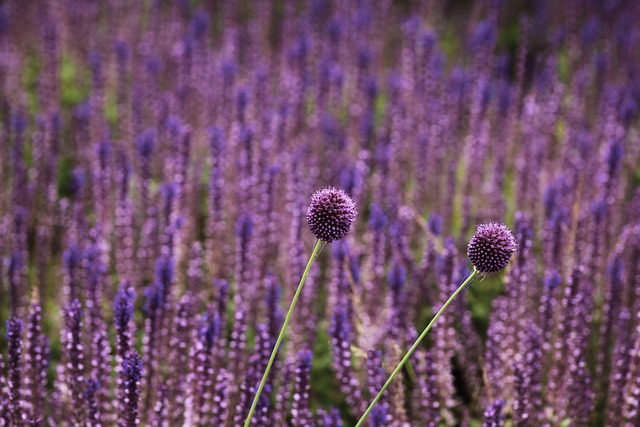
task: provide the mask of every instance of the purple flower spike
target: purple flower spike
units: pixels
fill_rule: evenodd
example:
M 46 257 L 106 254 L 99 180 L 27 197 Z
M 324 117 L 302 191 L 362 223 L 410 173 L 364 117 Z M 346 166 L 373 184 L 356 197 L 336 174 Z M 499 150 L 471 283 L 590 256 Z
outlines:
M 484 413 L 483 420 L 483 427 L 502 427 L 504 423 L 503 424 L 504 417 L 502 413 L 505 403 L 504 401 L 499 400 L 490 404 L 487 408 Z
M 352 198 L 342 190 L 334 187 L 327 187 L 319 190 L 314 193 L 311 198 L 311 203 L 307 212 L 307 222 L 312 232 L 318 239 L 326 242 L 330 242 L 342 239 L 349 231 L 357 215 L 356 207 Z
M 21 386 L 22 382 L 22 373 L 20 367 L 21 349 L 22 343 L 21 338 L 24 327 L 23 322 L 16 317 L 11 317 L 6 323 L 6 333 L 5 337 L 7 342 L 8 353 L 7 372 L 9 404 L 9 412 L 13 421 L 14 425 L 18 426 L 22 421 Z
M 121 416 L 119 425 L 123 427 L 134 427 L 140 423 L 138 415 L 138 404 L 140 393 L 140 382 L 142 378 L 142 361 L 139 355 L 134 351 L 129 354 L 122 364 L 122 373 L 124 385 L 124 390 L 123 401 L 121 405 L 125 412 Z
M 382 427 L 386 425 L 387 415 L 387 411 L 386 406 L 377 406 L 372 409 L 371 415 L 371 427 Z
M 327 412 L 320 410 L 318 412 L 320 418 L 318 426 L 326 427 L 342 427 L 342 421 L 340 417 L 340 413 L 337 408 L 332 408 Z
M 87 415 L 87 426 L 92 427 L 97 427 L 101 425 L 101 420 L 100 409 L 96 398 L 99 387 L 99 383 L 97 379 L 93 378 L 85 381 L 85 390 L 83 394 L 84 399 L 85 399 Z
M 66 380 L 72 405 L 72 410 L 70 416 L 74 424 L 81 424 L 84 417 L 83 408 L 83 394 L 82 385 L 84 382 L 84 373 L 85 367 L 82 340 L 83 321 L 82 323 L 83 311 L 79 301 L 76 299 L 64 310 L 65 324 L 62 341 L 65 346 L 65 356 Z
M 303 426 L 310 425 L 312 417 L 308 404 L 310 388 L 310 377 L 312 354 L 311 350 L 301 350 L 297 356 L 298 361 L 295 371 L 295 382 L 292 412 L 292 426 Z
M 518 245 L 510 229 L 504 224 L 493 222 L 477 225 L 476 232 L 469 242 L 467 254 L 473 265 L 480 273 L 491 273 L 503 270 L 509 262 L 513 253 L 517 250 Z
M 133 316 L 133 310 L 134 296 L 133 289 L 126 287 L 127 283 L 124 283 L 121 287 L 120 291 L 116 294 L 114 305 L 114 321 L 118 330 L 125 329 Z

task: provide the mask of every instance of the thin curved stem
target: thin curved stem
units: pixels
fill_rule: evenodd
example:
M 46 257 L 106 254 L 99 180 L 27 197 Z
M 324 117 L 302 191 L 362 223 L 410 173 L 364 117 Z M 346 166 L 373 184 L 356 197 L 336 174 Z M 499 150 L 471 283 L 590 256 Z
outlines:
M 320 240 L 318 240 L 315 245 L 295 293 L 276 342 L 273 349 L 265 371 L 255 396 L 250 410 L 244 425 L 244 427 L 249 427 L 262 391 L 266 383 L 268 376 L 277 354 L 282 340 L 296 304 L 313 263 L 323 246 L 324 242 Z
M 440 316 L 455 298 L 460 293 L 477 277 L 478 271 L 474 268 L 473 272 L 469 275 L 443 305 L 417 339 L 392 373 L 380 391 L 371 403 L 356 425 L 356 427 L 360 427 L 364 422 L 376 404 L 380 399 L 382 395 L 407 362 L 416 349 Z

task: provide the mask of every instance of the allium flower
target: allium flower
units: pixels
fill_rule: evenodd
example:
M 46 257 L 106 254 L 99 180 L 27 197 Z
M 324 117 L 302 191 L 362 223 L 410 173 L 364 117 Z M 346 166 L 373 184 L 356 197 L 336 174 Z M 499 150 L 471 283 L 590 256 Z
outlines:
M 314 193 L 311 198 L 311 203 L 307 212 L 307 220 L 309 227 L 314 235 L 321 241 L 330 242 L 342 239 L 349 231 L 357 215 L 356 207 L 352 198 L 341 189 L 331 187 L 327 187 L 319 190 Z
M 473 265 L 479 272 L 486 273 L 491 273 L 503 270 L 509 262 L 512 255 L 517 249 L 517 244 L 511 230 L 504 224 L 493 222 L 477 225 L 476 232 L 469 242 L 467 254 Z

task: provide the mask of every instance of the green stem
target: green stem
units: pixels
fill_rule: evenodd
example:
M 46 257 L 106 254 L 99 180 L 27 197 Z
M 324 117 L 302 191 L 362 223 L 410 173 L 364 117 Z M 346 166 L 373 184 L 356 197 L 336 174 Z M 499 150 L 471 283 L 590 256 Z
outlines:
M 458 294 L 464 290 L 478 274 L 478 272 L 475 268 L 473 271 L 463 282 L 444 304 L 440 310 L 436 314 L 411 347 L 395 369 L 373 401 L 371 403 L 356 425 L 356 427 L 360 427 L 364 422 L 372 410 L 375 405 L 380 399 L 382 395 L 406 363 L 437 320 Z
M 243 427 L 249 427 L 261 393 L 265 385 L 270 371 L 279 349 L 282 340 L 296 304 L 308 275 L 311 267 L 323 244 L 322 240 L 318 240 L 314 248 L 295 293 L 281 329 L 271 354 L 270 358 L 254 399 L 247 418 Z

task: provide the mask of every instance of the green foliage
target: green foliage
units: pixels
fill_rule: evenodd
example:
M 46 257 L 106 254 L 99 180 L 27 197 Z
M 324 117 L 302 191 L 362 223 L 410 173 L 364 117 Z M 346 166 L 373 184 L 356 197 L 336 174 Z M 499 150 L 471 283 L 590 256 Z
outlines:
M 313 403 L 320 403 L 319 407 L 327 407 L 335 401 L 335 397 L 334 393 L 335 385 L 333 381 L 335 377 L 332 371 L 332 362 L 330 346 L 330 338 L 325 328 L 319 327 L 317 333 L 317 338 L 313 350 L 314 357 L 312 363 L 311 377 L 312 381 L 312 392 L 314 395 Z
M 60 65 L 60 100 L 63 107 L 70 108 L 75 106 L 87 98 L 90 88 L 90 84 L 88 72 L 80 68 L 76 63 L 73 57 L 69 54 L 64 53 L 62 57 Z
M 375 104 L 375 115 L 374 122 L 376 127 L 380 126 L 385 116 L 387 103 L 387 98 L 384 92 L 382 92 L 376 97 Z
M 72 175 L 75 162 L 73 158 L 67 156 L 61 158 L 59 162 L 58 177 L 58 194 L 62 197 L 68 197 L 71 193 Z
M 25 90 L 27 97 L 27 107 L 30 113 L 35 113 L 38 109 L 38 97 L 37 95 L 38 79 L 42 66 L 42 64 L 39 56 L 35 54 L 26 55 L 25 65 L 22 71 L 21 82 Z
M 566 50 L 561 52 L 558 56 L 558 72 L 560 79 L 563 83 L 568 84 L 570 80 L 571 74 L 569 57 Z
M 498 33 L 497 42 L 497 46 L 499 50 L 515 50 L 519 44 L 520 40 L 521 31 L 521 27 L 517 21 L 513 21 L 503 26 Z
M 504 286 L 500 275 L 491 275 L 471 285 L 467 290 L 467 305 L 472 314 L 472 318 L 477 330 L 485 337 L 489 323 L 489 315 L 491 312 L 491 305 L 494 299 L 502 293 Z
M 105 115 L 108 123 L 113 130 L 117 127 L 118 119 L 118 111 L 115 92 L 110 91 L 106 93 L 105 108 Z

